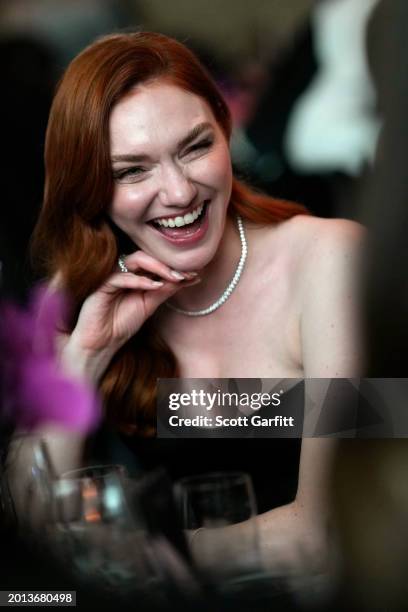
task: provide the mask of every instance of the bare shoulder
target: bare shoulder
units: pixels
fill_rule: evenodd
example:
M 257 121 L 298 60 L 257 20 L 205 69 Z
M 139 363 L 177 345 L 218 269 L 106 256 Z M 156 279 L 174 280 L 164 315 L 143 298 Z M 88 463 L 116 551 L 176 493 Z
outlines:
M 363 371 L 364 353 L 361 328 L 361 291 L 363 245 L 365 232 L 362 226 L 354 222 L 341 219 L 328 220 L 315 218 L 310 220 L 310 227 L 305 231 L 304 256 L 299 267 L 298 283 L 301 318 L 301 339 L 304 370 L 306 377 L 346 377 L 358 375 Z
M 260 251 L 268 254 L 269 261 L 273 260 L 274 256 L 279 257 L 280 262 L 285 261 L 295 278 L 299 276 L 304 277 L 308 270 L 315 271 L 331 261 L 342 260 L 361 254 L 366 231 L 364 227 L 358 223 L 347 219 L 328 219 L 304 215 L 298 215 L 277 225 L 267 226 L 255 230 Z
M 363 240 L 366 230 L 362 225 L 354 221 L 343 219 L 329 219 L 305 215 L 297 215 L 276 225 L 270 225 L 259 227 L 254 226 L 257 236 L 264 242 L 275 243 L 280 243 L 281 248 L 284 244 L 292 247 L 295 243 L 298 251 L 303 251 L 303 249 L 314 249 L 326 248 L 331 244 L 335 246 L 359 244 Z
M 352 376 L 361 371 L 362 353 L 360 338 L 360 317 L 361 258 L 365 233 L 364 227 L 355 222 L 342 219 L 328 219 L 299 215 L 277 225 L 262 228 L 256 235 L 258 239 L 252 241 L 262 265 L 261 275 L 267 267 L 269 274 L 269 279 L 273 279 L 273 298 L 276 302 L 278 289 L 286 297 L 284 318 L 292 316 L 295 330 L 294 351 L 306 377 L 319 377 Z
M 351 261 L 361 256 L 366 233 L 365 228 L 357 222 L 345 219 L 329 219 L 300 215 L 291 219 L 283 225 L 284 239 L 293 247 L 292 256 L 298 260 L 300 270 L 303 274 L 308 270 L 315 273 L 326 268 L 336 262 L 341 265 L 350 265 Z
M 302 215 L 298 215 L 282 224 L 282 231 L 299 241 L 303 247 L 314 249 L 326 248 L 331 244 L 335 246 L 358 244 L 363 240 L 365 233 L 364 227 L 357 222 L 345 219 L 331 219 Z

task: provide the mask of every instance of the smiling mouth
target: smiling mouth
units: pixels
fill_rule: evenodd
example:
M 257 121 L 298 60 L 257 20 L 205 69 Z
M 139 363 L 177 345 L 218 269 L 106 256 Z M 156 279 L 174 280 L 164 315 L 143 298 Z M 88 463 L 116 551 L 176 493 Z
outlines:
M 198 206 L 194 211 L 183 216 L 180 216 L 152 221 L 148 223 L 155 229 L 166 236 L 175 238 L 194 234 L 201 226 L 205 217 L 208 208 L 209 200 L 205 200 L 202 205 Z

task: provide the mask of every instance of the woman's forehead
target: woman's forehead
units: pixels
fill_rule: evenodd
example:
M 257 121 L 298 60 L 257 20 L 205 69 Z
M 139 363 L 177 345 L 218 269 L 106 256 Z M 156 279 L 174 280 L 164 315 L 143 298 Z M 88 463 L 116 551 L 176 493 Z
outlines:
M 110 134 L 112 154 L 122 154 L 117 148 L 155 145 L 153 144 L 173 145 L 175 141 L 183 139 L 196 125 L 206 123 L 216 128 L 216 121 L 208 104 L 200 97 L 171 84 L 163 82 L 155 82 L 150 84 L 137 86 L 116 104 L 112 111 L 110 118 Z

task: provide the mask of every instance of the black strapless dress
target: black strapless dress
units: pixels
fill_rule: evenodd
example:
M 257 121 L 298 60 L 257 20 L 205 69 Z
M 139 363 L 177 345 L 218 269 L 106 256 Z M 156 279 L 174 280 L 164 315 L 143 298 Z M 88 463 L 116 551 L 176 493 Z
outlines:
M 153 469 L 160 466 L 165 468 L 173 480 L 186 476 L 207 472 L 228 470 L 249 472 L 253 480 L 259 512 L 263 512 L 275 507 L 288 503 L 294 499 L 297 487 L 301 439 L 269 439 L 265 438 L 253 439 L 151 439 L 129 438 L 121 437 L 122 441 L 143 469 Z
M 131 474 L 161 467 L 165 469 L 173 481 L 186 476 L 215 471 L 245 471 L 252 476 L 260 513 L 293 501 L 297 489 L 301 439 L 294 437 L 287 438 L 275 437 L 257 437 L 254 432 L 249 436 L 238 438 L 231 437 L 233 428 L 219 428 L 215 438 L 143 438 L 120 435 L 104 429 L 99 432 L 93 441 L 90 458 L 94 461 L 115 462 L 125 464 Z M 285 401 L 286 406 L 292 405 L 292 414 L 295 409 L 299 414 L 297 436 L 301 432 L 304 400 L 304 384 L 300 383 L 288 391 Z M 259 411 L 260 416 L 268 416 L 268 409 Z M 242 429 L 234 433 L 242 435 Z
M 119 463 L 125 465 L 131 475 L 161 467 L 165 469 L 173 481 L 183 477 L 207 472 L 231 470 L 248 472 L 252 477 L 260 513 L 293 501 L 297 489 L 301 439 L 290 438 L 210 439 L 162 439 L 156 438 L 146 439 L 119 435 L 104 429 L 95 436 L 88 452 L 88 462 Z

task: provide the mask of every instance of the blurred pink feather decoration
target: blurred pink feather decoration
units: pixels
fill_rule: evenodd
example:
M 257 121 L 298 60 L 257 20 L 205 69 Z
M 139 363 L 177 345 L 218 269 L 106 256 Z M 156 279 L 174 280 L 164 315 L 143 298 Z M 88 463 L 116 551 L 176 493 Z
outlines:
M 43 286 L 33 289 L 27 309 L 11 303 L 4 303 L 0 308 L 0 343 L 2 355 L 2 386 L 3 396 L 0 406 L 2 418 L 18 427 L 30 430 L 45 424 L 57 424 L 68 429 L 86 433 L 94 429 L 99 422 L 101 413 L 99 401 L 95 390 L 89 386 L 72 379 L 62 372 L 57 360 L 56 347 L 56 335 L 64 319 L 67 309 L 67 299 L 61 292 L 51 291 Z

